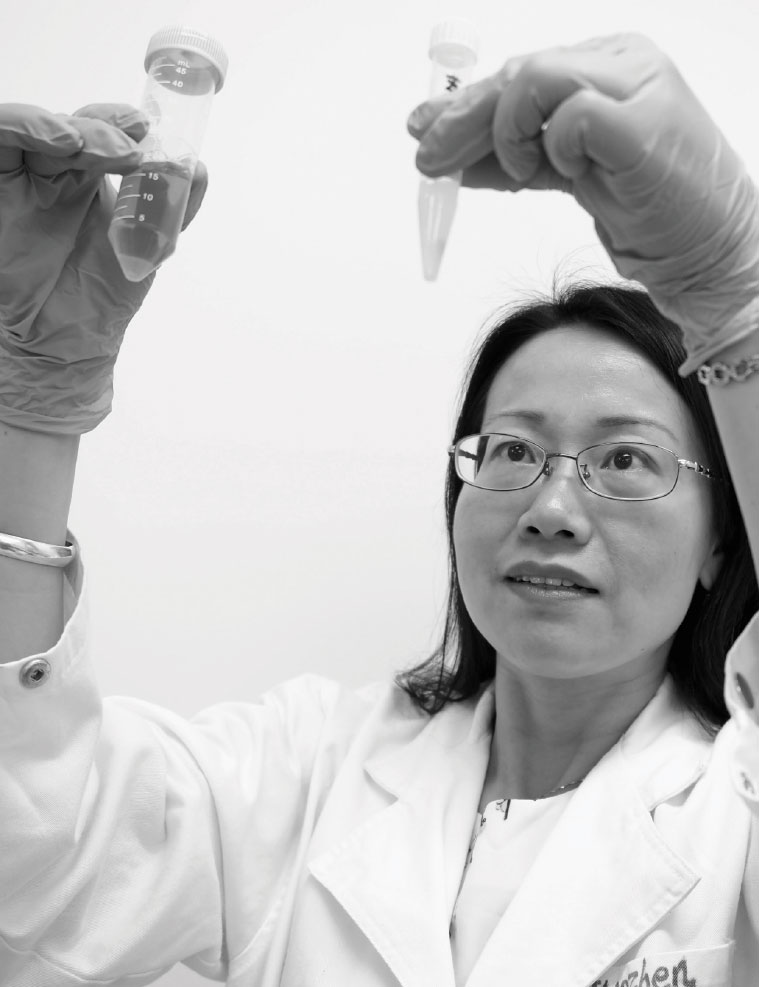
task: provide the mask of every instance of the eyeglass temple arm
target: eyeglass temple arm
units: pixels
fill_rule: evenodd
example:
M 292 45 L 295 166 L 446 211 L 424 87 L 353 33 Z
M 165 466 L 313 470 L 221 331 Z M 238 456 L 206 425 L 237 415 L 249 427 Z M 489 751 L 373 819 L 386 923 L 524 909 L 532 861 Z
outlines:
M 697 473 L 698 474 L 711 479 L 716 479 L 718 478 L 715 473 L 705 467 L 701 466 L 698 462 L 678 458 L 677 460 L 678 464 Z
M 480 458 L 474 453 L 470 453 L 463 449 L 459 449 L 459 455 L 463 457 L 469 458 L 474 460 L 478 460 Z M 456 448 L 455 445 L 451 445 L 448 450 L 448 455 L 453 456 Z

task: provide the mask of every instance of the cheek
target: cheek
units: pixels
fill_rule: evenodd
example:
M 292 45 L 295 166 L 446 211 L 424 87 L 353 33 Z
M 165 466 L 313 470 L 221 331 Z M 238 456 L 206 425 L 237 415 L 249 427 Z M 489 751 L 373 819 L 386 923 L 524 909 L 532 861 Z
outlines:
M 493 559 L 495 539 L 486 535 L 483 523 L 482 512 L 469 503 L 466 488 L 459 497 L 454 515 L 453 538 L 458 584 L 466 608 L 470 616 L 477 626 L 481 626 L 484 618 L 482 611 L 483 601 L 489 596 L 487 589 L 488 575 L 495 568 Z
M 453 537 L 459 580 L 463 592 L 465 584 L 477 576 L 489 576 L 495 569 L 506 538 L 513 525 L 513 520 L 501 501 L 488 492 L 475 490 L 467 487 L 460 494 L 454 514 Z
M 688 608 L 706 554 L 708 529 L 699 511 L 673 501 L 672 509 L 662 513 L 661 509 L 648 515 L 642 511 L 631 525 L 632 518 L 607 527 L 604 539 L 608 550 L 610 562 L 622 603 L 628 600 L 632 606 L 634 597 L 644 602 L 652 614 L 679 624 Z
M 466 489 L 459 496 L 455 510 L 453 528 L 453 541 L 457 572 L 460 584 L 465 577 L 465 573 L 468 567 L 468 561 L 471 556 L 475 539 L 473 520 L 475 516 L 474 512 L 467 510 L 466 499 Z

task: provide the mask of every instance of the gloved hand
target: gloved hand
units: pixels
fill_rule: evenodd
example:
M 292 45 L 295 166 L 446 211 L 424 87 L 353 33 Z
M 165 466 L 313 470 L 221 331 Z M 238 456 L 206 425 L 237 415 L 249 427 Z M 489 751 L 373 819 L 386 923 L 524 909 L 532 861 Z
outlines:
M 668 58 L 649 39 L 636 35 L 619 35 L 512 59 L 498 73 L 465 89 L 455 101 L 432 100 L 420 105 L 409 118 L 409 132 L 420 140 L 416 165 L 426 176 L 437 177 L 464 169 L 464 185 L 510 190 L 551 188 L 569 191 L 593 217 L 599 237 L 621 275 L 644 284 L 659 309 L 682 328 L 689 356 L 679 371 L 684 376 L 724 347 L 759 328 L 759 194 L 744 166 Z
M 136 145 L 147 133 L 147 119 L 136 109 L 126 105 L 92 104 L 68 116 L 21 104 L 0 104 L 0 420 L 22 428 L 53 433 L 77 434 L 93 429 L 111 410 L 113 369 L 126 326 L 141 304 L 155 275 L 135 284 L 125 279 L 107 237 L 116 194 L 105 174 L 126 174 L 138 167 L 141 157 Z M 182 229 L 197 212 L 208 184 L 205 169 L 198 165 Z

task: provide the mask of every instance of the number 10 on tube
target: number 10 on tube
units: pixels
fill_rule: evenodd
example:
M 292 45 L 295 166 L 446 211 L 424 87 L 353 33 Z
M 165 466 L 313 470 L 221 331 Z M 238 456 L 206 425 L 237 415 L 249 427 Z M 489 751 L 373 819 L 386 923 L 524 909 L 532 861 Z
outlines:
M 469 83 L 478 58 L 479 42 L 475 26 L 463 18 L 450 18 L 436 25 L 431 34 L 429 56 L 432 63 L 430 97 L 448 94 L 452 99 L 459 95 L 460 89 Z M 422 177 L 420 181 L 418 203 L 421 253 L 424 279 L 431 282 L 436 280 L 455 214 L 461 178 L 461 172 L 436 179 Z

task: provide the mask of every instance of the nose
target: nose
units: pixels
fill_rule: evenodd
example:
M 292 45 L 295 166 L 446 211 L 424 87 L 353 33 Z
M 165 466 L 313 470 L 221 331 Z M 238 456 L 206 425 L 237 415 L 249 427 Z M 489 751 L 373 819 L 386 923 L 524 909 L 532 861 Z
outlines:
M 530 538 L 541 537 L 549 539 L 570 539 L 582 544 L 590 538 L 591 524 L 587 508 L 587 497 L 592 495 L 581 482 L 577 472 L 575 457 L 556 453 L 550 456 L 539 479 L 523 491 L 530 497 L 519 520 L 519 533 Z

